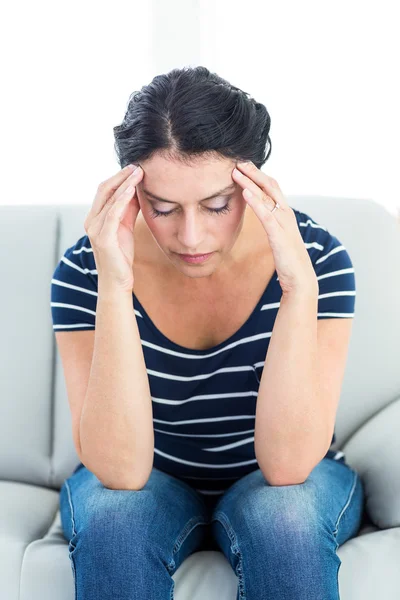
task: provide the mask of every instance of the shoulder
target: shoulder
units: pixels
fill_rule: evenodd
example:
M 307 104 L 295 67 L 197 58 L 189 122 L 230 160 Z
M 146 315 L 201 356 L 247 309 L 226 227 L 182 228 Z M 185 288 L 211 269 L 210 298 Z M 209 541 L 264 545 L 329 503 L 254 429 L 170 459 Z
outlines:
M 95 328 L 95 324 L 97 300 L 97 272 L 92 249 L 88 235 L 83 235 L 73 245 L 66 249 L 55 268 L 51 282 L 50 303 L 54 330 L 73 330 L 78 331 Z
M 291 207 L 294 212 L 299 228 L 301 234 L 305 243 L 310 244 L 325 241 L 331 235 L 326 226 L 318 222 L 314 219 L 308 214 L 296 208 Z
M 91 245 L 90 240 L 87 234 L 86 234 L 81 237 L 71 246 L 65 250 L 63 256 L 73 260 L 75 264 L 83 264 L 91 261 L 91 259 L 93 256 L 93 251 Z
M 81 275 L 86 275 L 88 281 L 97 286 L 97 271 L 92 248 L 89 237 L 86 234 L 81 237 L 71 246 L 66 249 L 61 257 L 56 269 L 56 272 L 65 274 L 70 279 L 76 277 L 82 280 Z
M 79 330 L 94 329 L 97 300 L 97 272 L 92 249 L 88 236 L 84 235 L 71 246 L 65 250 L 54 270 L 51 281 L 50 302 L 54 330 L 69 329 Z
M 319 286 L 318 311 L 318 318 L 327 318 L 354 317 L 355 311 L 356 283 L 353 262 L 346 247 L 336 235 L 327 228 L 325 224 L 318 222 L 308 214 L 292 207 L 297 219 L 299 229 L 307 249 L 316 274 Z
M 329 259 L 333 262 L 333 257 L 337 255 L 334 260 L 339 264 L 351 261 L 346 247 L 332 231 L 330 231 L 326 225 L 317 221 L 310 215 L 298 209 L 291 207 L 295 214 L 301 235 L 308 250 L 313 264 L 316 266 Z

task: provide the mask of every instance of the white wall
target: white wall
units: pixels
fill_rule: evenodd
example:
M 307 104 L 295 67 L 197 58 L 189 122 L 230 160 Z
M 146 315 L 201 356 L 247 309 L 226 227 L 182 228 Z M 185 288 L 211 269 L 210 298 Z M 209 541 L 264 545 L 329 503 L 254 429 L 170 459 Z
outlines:
M 158 74 L 179 66 L 203 64 L 265 104 L 271 116 L 272 153 L 263 170 L 278 180 L 284 193 L 336 195 L 374 199 L 395 214 L 400 208 L 399 155 L 400 123 L 400 89 L 398 85 L 400 46 L 396 13 L 398 2 L 349 0 L 320 1 L 155 0 L 147 2 L 101 2 L 76 0 L 66 3 L 45 1 L 9 3 L 2 16 L 1 47 L 3 59 L 1 129 L 2 189 L 1 204 L 90 203 L 98 183 L 119 169 L 113 149 L 112 127 L 121 121 L 130 94 Z
M 112 128 L 122 120 L 130 94 L 141 87 L 150 77 L 151 36 L 150 8 L 146 2 L 105 2 L 90 0 L 72 0 L 67 2 L 36 0 L 9 3 L 1 18 L 0 50 L 3 58 L 1 106 L 1 177 L 2 185 L 1 204 L 18 204 L 90 203 L 99 183 L 120 169 L 113 148 L 114 140 Z

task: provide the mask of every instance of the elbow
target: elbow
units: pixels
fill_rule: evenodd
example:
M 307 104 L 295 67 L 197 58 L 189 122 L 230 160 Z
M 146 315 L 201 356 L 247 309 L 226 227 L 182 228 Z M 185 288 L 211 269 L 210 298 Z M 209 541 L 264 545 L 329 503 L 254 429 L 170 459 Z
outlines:
M 281 486 L 298 485 L 304 483 L 307 479 L 309 475 L 309 472 L 305 473 L 301 473 L 297 470 L 290 470 L 283 468 L 277 469 L 276 467 L 273 471 L 265 468 L 263 466 L 259 465 L 262 473 L 268 484 L 272 486 Z
M 307 477 L 300 476 L 298 477 L 289 476 L 285 477 L 283 474 L 275 475 L 271 477 L 266 477 L 264 473 L 265 480 L 266 479 L 270 486 L 284 486 L 297 485 L 305 483 Z
M 118 465 L 112 464 L 108 465 L 106 470 L 103 463 L 101 471 L 97 467 L 97 463 L 94 467 L 88 460 L 85 460 L 85 467 L 92 472 L 98 480 L 105 488 L 113 490 L 138 491 L 142 490 L 148 482 L 152 470 L 145 472 L 143 470 L 137 473 L 133 467 L 128 468 L 121 465 L 121 460 Z
M 269 484 L 273 486 L 282 486 L 297 485 L 305 483 L 312 471 L 316 463 L 311 465 L 309 461 L 303 464 L 299 464 L 299 458 L 293 455 L 293 454 L 285 460 L 278 461 L 275 456 L 272 460 L 270 454 L 265 452 L 261 455 L 256 453 L 258 465 L 262 473 Z
M 113 490 L 135 491 L 139 491 L 143 489 L 148 481 L 143 482 L 134 482 L 129 480 L 125 480 L 109 482 L 99 479 L 99 480 L 105 488 Z
M 142 490 L 144 486 L 139 486 L 132 484 L 109 485 L 107 485 L 103 484 L 106 489 L 108 489 L 116 491 L 138 491 Z
M 114 473 L 112 477 L 105 476 L 104 472 L 97 476 L 97 477 L 103 486 L 108 489 L 116 490 L 135 491 L 139 491 L 143 489 L 146 485 L 149 479 L 150 474 L 142 474 L 135 477 L 132 476 L 132 469 L 128 473 L 120 473 L 118 474 Z

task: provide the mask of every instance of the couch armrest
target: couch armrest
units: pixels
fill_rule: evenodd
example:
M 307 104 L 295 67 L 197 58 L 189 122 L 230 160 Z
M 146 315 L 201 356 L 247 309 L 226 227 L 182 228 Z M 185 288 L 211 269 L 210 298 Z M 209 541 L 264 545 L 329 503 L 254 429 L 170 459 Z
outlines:
M 359 473 L 364 484 L 366 500 L 366 510 L 372 522 L 381 529 L 400 527 L 400 398 L 397 398 L 367 421 L 356 431 L 342 448 L 350 466 Z

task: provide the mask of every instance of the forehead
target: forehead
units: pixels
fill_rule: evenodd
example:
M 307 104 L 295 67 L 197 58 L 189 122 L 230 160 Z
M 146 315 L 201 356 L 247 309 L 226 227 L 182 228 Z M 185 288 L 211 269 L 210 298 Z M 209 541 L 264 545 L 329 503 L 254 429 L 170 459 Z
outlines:
M 140 163 L 143 169 L 143 176 L 137 187 L 143 192 L 150 192 L 149 198 L 155 197 L 177 203 L 182 203 L 202 201 L 210 196 L 221 192 L 225 194 L 234 193 L 239 186 L 232 178 L 232 171 L 237 161 L 230 159 L 198 159 L 190 165 L 177 161 L 169 160 L 158 155 L 156 155 L 149 159 Z

